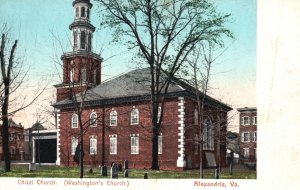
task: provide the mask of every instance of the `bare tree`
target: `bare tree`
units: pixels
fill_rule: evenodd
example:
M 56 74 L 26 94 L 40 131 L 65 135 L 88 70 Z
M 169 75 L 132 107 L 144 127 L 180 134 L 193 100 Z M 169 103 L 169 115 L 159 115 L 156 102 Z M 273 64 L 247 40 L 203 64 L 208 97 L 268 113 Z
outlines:
M 121 38 L 130 49 L 136 49 L 138 61 L 145 63 L 150 67 L 151 81 L 150 89 L 151 93 L 152 140 L 152 169 L 159 169 L 158 162 L 158 137 L 164 113 L 164 104 L 165 96 L 172 78 L 180 68 L 192 51 L 202 41 L 211 41 L 217 43 L 222 43 L 222 36 L 232 37 L 231 32 L 223 26 L 230 14 L 219 14 L 214 5 L 206 0 L 192 0 L 188 1 L 170 0 L 148 0 L 144 1 L 138 0 L 125 1 L 121 0 L 95 0 L 99 3 L 102 15 L 99 16 L 103 19 L 102 25 L 110 27 L 114 29 L 114 40 L 118 42 Z M 158 123 L 158 111 L 160 105 L 161 107 L 161 116 Z
M 203 148 L 205 143 L 212 141 L 216 142 L 217 148 L 216 154 L 217 162 L 217 166 L 220 167 L 221 163 L 220 164 L 221 159 L 220 146 L 226 146 L 226 136 L 227 116 L 220 107 L 219 110 L 217 106 L 212 109 L 206 103 L 209 98 L 208 94 L 209 94 L 211 86 L 210 85 L 211 76 L 213 64 L 224 52 L 227 49 L 222 50 L 216 57 L 215 53 L 220 51 L 216 48 L 216 44 L 212 42 L 208 42 L 204 43 L 202 42 L 199 47 L 192 51 L 192 55 L 187 61 L 187 65 L 186 70 L 184 70 L 186 76 L 192 76 L 188 80 L 190 84 L 194 85 L 194 91 L 196 98 L 196 113 L 198 118 L 195 122 L 198 128 L 198 138 L 196 143 L 199 144 L 199 167 L 200 178 L 204 178 L 203 161 L 203 156 L 204 152 Z M 209 125 L 213 126 L 212 131 L 213 129 L 213 133 L 209 136 L 205 135 L 208 129 Z M 208 124 L 206 120 L 212 118 L 215 117 L 213 123 Z
M 46 87 L 39 90 L 29 102 L 25 102 L 25 98 L 21 104 L 18 99 L 19 97 L 12 97 L 15 92 L 19 90 L 25 79 L 27 72 L 23 72 L 23 59 L 16 57 L 16 52 L 18 44 L 18 40 L 13 41 L 11 48 L 6 47 L 11 45 L 9 34 L 11 30 L 8 28 L 6 24 L 3 24 L 1 34 L 0 60 L 1 64 L 1 76 L 0 87 L 1 109 L 2 131 L 1 130 L 2 138 L 2 143 L 4 156 L 5 166 L 5 171 L 8 172 L 11 170 L 10 165 L 10 160 L 9 143 L 8 139 L 9 135 L 9 117 L 12 116 L 19 111 L 24 109 L 31 105 L 42 93 Z

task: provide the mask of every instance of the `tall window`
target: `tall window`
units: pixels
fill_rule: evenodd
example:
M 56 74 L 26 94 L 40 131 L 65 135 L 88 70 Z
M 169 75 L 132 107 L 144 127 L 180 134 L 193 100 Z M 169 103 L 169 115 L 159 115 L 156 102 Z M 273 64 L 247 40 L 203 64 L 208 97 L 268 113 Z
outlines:
M 77 42 L 78 36 L 77 38 L 78 35 L 76 31 L 74 31 L 73 36 L 74 49 L 77 49 Z
M 116 155 L 117 153 L 117 135 L 110 135 L 110 154 L 112 155 Z
M 137 136 L 131 136 L 131 154 L 139 154 L 139 137 Z
M 86 36 L 85 31 L 81 31 L 80 36 L 80 47 L 81 49 L 85 49 L 86 40 Z
M 199 117 L 198 110 L 197 107 L 194 111 L 194 124 L 196 125 L 200 124 L 198 123 L 199 121 Z
M 72 116 L 71 123 L 72 128 L 78 128 L 78 115 L 74 113 Z
M 89 20 L 90 16 L 90 11 L 88 7 L 87 9 L 87 17 Z
M 85 17 L 85 7 L 81 7 L 81 17 Z
M 248 159 L 249 157 L 249 148 L 243 148 L 243 155 L 245 159 Z
M 91 112 L 90 119 L 90 126 L 92 127 L 96 127 L 97 125 L 97 115 L 94 111 L 92 114 Z
M 91 136 L 90 139 L 90 154 L 92 155 L 96 155 L 97 153 L 97 140 L 96 136 Z
M 250 142 L 250 132 L 243 132 L 241 136 L 241 142 Z
M 255 130 L 252 135 L 252 141 L 255 142 L 257 141 L 257 132 Z
M 206 119 L 204 122 L 203 135 L 203 141 L 204 139 L 203 145 L 203 149 L 206 150 L 214 150 L 214 132 L 212 123 L 210 119 Z
M 71 142 L 71 154 L 74 155 L 75 155 L 76 149 L 78 145 L 78 137 L 72 137 Z
M 79 15 L 79 7 L 76 7 L 76 16 L 78 19 Z
M 91 37 L 92 39 L 91 34 L 90 32 L 88 35 L 88 45 L 87 43 L 88 47 L 88 50 L 91 51 L 92 43 L 91 45 L 92 42 Z
M 253 125 L 257 125 L 257 116 L 254 116 L 253 119 Z
M 163 149 L 162 144 L 162 135 L 159 135 L 158 138 L 158 154 L 162 154 L 162 147 Z
M 82 68 L 81 71 L 81 80 L 84 84 L 87 80 L 86 68 Z
M 117 126 L 117 112 L 113 109 L 110 113 L 110 126 Z
M 134 107 L 132 111 L 131 112 L 131 125 L 137 125 L 139 122 L 139 113 L 138 109 Z
M 70 82 L 73 82 L 74 80 L 74 68 L 72 67 L 70 71 Z
M 194 154 L 197 155 L 198 155 L 199 151 L 199 136 L 200 135 L 196 134 L 194 136 Z
M 158 112 L 157 117 L 158 115 L 157 119 L 157 123 L 159 123 L 161 116 L 161 107 L 159 105 L 158 110 Z
M 250 117 L 249 116 L 246 116 L 242 117 L 242 125 L 250 125 Z
M 96 68 L 93 72 L 93 83 L 95 83 L 96 85 L 97 81 L 97 71 Z

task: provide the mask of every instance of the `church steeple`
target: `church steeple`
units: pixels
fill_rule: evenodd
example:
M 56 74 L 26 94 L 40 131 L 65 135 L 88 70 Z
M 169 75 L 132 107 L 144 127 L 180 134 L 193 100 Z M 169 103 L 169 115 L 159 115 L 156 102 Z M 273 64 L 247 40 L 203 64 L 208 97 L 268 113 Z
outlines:
M 75 0 L 74 2 L 73 0 L 74 14 L 74 19 L 73 23 L 69 27 L 72 32 L 73 38 L 73 50 L 76 51 L 84 50 L 88 51 L 92 51 L 92 42 L 93 32 L 95 31 L 95 27 L 90 23 L 90 16 L 92 5 L 89 0 Z
M 71 96 L 70 91 L 78 93 L 82 91 L 90 88 L 101 83 L 101 65 L 102 59 L 99 54 L 93 53 L 92 48 L 92 41 L 93 35 L 95 28 L 90 22 L 90 17 L 92 5 L 89 0 L 74 0 L 72 4 L 74 8 L 74 19 L 69 28 L 72 33 L 72 51 L 65 53 L 61 56 L 63 63 L 63 80 L 61 84 L 55 85 L 57 89 L 57 101 L 72 97 Z

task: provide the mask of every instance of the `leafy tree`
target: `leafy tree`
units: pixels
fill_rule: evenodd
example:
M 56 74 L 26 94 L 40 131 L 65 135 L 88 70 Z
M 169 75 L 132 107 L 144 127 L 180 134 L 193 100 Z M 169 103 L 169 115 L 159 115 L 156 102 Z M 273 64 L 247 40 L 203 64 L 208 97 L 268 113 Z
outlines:
M 101 24 L 114 30 L 113 38 L 114 42 L 122 41 L 131 50 L 136 51 L 135 60 L 140 63 L 146 63 L 150 69 L 151 79 L 150 91 L 151 95 L 152 137 L 152 169 L 159 169 L 158 162 L 158 137 L 163 118 L 165 97 L 172 77 L 176 74 L 192 51 L 202 42 L 213 42 L 219 44 L 223 44 L 223 37 L 232 37 L 232 33 L 224 25 L 231 14 L 220 14 L 212 2 L 205 0 L 190 0 L 188 1 L 176 0 L 97 0 L 99 7 L 99 14 L 102 20 Z M 161 115 L 158 122 L 158 110 L 161 106 Z

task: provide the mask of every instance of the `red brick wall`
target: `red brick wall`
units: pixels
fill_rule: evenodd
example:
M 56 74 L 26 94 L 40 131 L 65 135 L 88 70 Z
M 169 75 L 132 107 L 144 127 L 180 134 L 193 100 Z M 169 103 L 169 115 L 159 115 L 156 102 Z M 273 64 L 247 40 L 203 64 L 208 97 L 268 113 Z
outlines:
M 151 130 L 150 107 L 148 102 L 141 102 L 139 103 L 131 104 L 131 103 L 106 107 L 104 108 L 105 117 L 104 121 L 105 129 L 105 156 L 104 160 L 107 165 L 111 165 L 111 162 L 123 163 L 125 159 L 129 160 L 130 167 L 141 168 L 151 168 L 151 152 L 152 148 L 151 137 Z M 101 164 L 102 156 L 102 146 L 103 118 L 103 108 L 91 108 L 84 111 L 82 115 L 82 120 L 85 125 L 84 146 L 85 153 L 84 164 Z M 163 138 L 163 153 L 159 157 L 159 163 L 161 168 L 166 169 L 170 169 L 176 167 L 178 147 L 178 103 L 176 98 L 174 100 L 166 102 L 165 114 L 163 123 L 163 127 L 161 131 Z M 71 116 L 74 112 L 70 110 L 61 110 L 60 123 L 61 143 L 60 141 L 61 157 L 61 161 L 63 165 L 67 165 L 68 163 L 72 165 L 73 156 L 70 155 L 71 151 L 71 138 L 74 134 L 79 136 L 79 129 L 71 129 Z M 131 153 L 130 134 L 139 134 L 139 154 L 135 155 Z M 109 155 L 109 135 L 117 135 L 117 141 L 118 145 L 117 150 L 117 155 Z M 89 136 L 96 135 L 97 137 L 97 156 L 91 156 L 89 153 Z M 130 119 L 131 111 L 133 106 L 138 107 L 140 119 L 138 125 L 130 125 Z M 118 126 L 109 126 L 109 115 L 113 107 L 118 112 Z M 98 119 L 97 122 L 97 127 L 94 128 L 89 126 L 89 118 L 92 111 L 96 111 Z
M 202 159 L 204 166 L 207 166 L 205 155 L 205 152 L 210 152 L 214 153 L 217 164 L 218 163 L 217 149 L 218 151 L 217 144 L 219 139 L 220 138 L 220 162 L 221 166 L 226 166 L 226 135 L 227 129 L 226 125 L 227 121 L 227 114 L 220 109 L 215 107 L 209 106 L 204 107 L 205 112 L 204 113 L 204 117 L 210 116 L 212 122 L 215 127 L 214 136 L 214 151 L 207 150 L 203 151 Z M 197 106 L 196 102 L 189 99 L 185 99 L 186 104 L 185 105 L 185 122 L 186 126 L 185 127 L 186 131 L 185 135 L 186 143 L 185 145 L 186 159 L 191 161 L 191 168 L 199 168 L 200 162 L 200 153 L 195 154 L 194 141 L 195 134 L 199 134 L 199 128 L 195 124 L 195 117 L 194 113 Z M 217 125 L 218 125 L 218 120 L 217 115 L 219 115 L 219 119 L 221 127 L 220 136 L 219 138 Z M 187 161 L 187 166 L 189 165 Z
M 97 165 L 101 164 L 102 156 L 102 142 L 103 124 L 105 129 L 105 150 L 104 161 L 106 165 L 110 165 L 113 161 L 119 163 L 123 163 L 126 158 L 129 162 L 129 168 L 151 168 L 151 153 L 152 149 L 151 134 L 151 125 L 150 102 L 140 102 L 136 103 L 121 104 L 110 106 L 103 108 L 96 107 L 85 110 L 82 115 L 82 120 L 84 124 L 84 149 L 85 151 L 84 164 L 93 164 Z M 177 169 L 178 149 L 179 142 L 178 141 L 179 126 L 178 121 L 178 98 L 174 98 L 166 102 L 165 107 L 163 121 L 161 130 L 163 143 L 162 154 L 159 155 L 159 164 L 161 169 L 165 169 L 172 170 Z M 71 129 L 71 117 L 74 111 L 70 110 L 60 110 L 60 140 L 61 164 L 66 165 L 73 165 L 73 156 L 71 155 L 71 137 L 75 135 L 79 136 L 79 128 L 75 129 Z M 187 156 L 191 156 L 193 168 L 199 167 L 199 155 L 194 155 L 193 150 L 193 140 L 196 128 L 193 126 L 194 120 L 194 103 L 191 101 L 186 99 L 185 112 L 186 110 L 186 131 L 185 140 L 186 138 L 185 151 Z M 139 133 L 139 154 L 135 155 L 131 153 L 130 135 Z M 110 155 L 109 150 L 109 135 L 117 135 L 117 155 Z M 96 135 L 97 137 L 97 156 L 90 155 L 89 150 L 89 136 Z M 130 125 L 130 117 L 133 106 L 138 107 L 140 119 L 138 125 Z M 109 126 L 109 115 L 113 107 L 117 111 L 118 115 L 117 126 Z M 93 128 L 89 126 L 89 122 L 90 114 L 94 111 L 98 114 L 97 127 Z M 222 163 L 225 163 L 225 154 L 226 148 L 222 147 L 222 152 L 224 156 L 222 156 Z M 104 114 L 104 123 L 103 120 L 103 112 Z
M 80 72 L 83 67 L 87 68 L 86 69 L 86 74 L 88 84 L 89 83 L 93 83 L 93 71 L 97 69 L 96 81 L 96 85 L 100 84 L 101 82 L 101 61 L 98 60 L 91 57 L 85 58 L 87 57 L 76 56 L 75 57 L 71 59 L 66 57 L 63 61 L 63 80 L 62 82 L 63 86 L 57 88 L 57 102 L 65 99 L 70 97 L 71 93 L 69 89 L 70 79 L 70 71 L 72 67 L 71 64 L 71 60 L 73 60 L 74 73 L 74 77 L 73 82 L 79 84 L 80 80 Z M 87 88 L 85 85 L 78 85 L 73 88 L 76 94 L 82 91 L 83 91 Z

